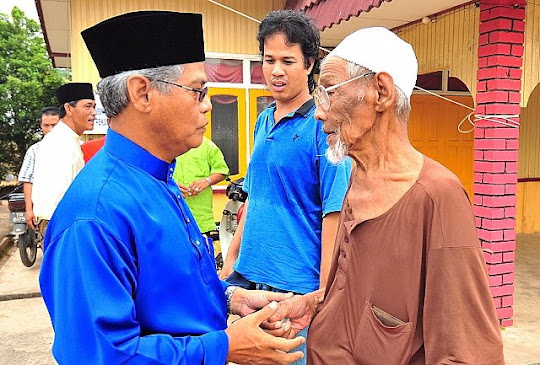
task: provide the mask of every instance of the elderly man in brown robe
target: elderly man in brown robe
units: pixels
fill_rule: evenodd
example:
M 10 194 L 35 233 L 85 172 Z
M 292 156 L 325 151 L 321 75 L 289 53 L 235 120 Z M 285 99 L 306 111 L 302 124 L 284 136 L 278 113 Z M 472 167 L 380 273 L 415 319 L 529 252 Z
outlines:
M 475 221 L 467 195 L 458 178 L 445 167 L 414 149 L 408 138 L 407 126 L 410 110 L 410 99 L 417 75 L 417 60 L 411 46 L 384 28 L 366 28 L 353 33 L 328 55 L 322 65 L 318 89 L 314 92 L 317 105 L 316 118 L 323 121 L 329 144 L 328 158 L 337 161 L 347 155 L 355 161 L 350 186 L 343 205 L 330 274 L 324 297 L 320 291 L 297 297 L 284 304 L 276 318 L 286 312 L 296 332 L 313 318 L 308 337 L 308 363 L 313 365 L 332 364 L 346 365 L 351 364 L 504 364 L 501 337 L 493 301 L 489 289 L 485 265 L 475 228 Z

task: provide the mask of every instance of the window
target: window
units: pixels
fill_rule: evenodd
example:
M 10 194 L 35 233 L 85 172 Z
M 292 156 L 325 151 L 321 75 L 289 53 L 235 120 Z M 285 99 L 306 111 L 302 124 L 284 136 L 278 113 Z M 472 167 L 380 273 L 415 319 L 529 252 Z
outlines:
M 440 71 L 419 75 L 418 74 L 416 85 L 424 89 L 433 91 L 452 92 L 469 92 L 467 86 L 458 78 L 449 76 L 449 71 L 445 70 L 446 71 Z
M 239 145 L 238 132 L 238 110 L 239 106 L 238 101 L 238 97 L 231 95 L 215 95 L 211 97 L 212 109 L 211 118 L 212 140 L 221 150 L 229 167 L 231 176 L 239 173 L 239 154 L 238 150 Z
M 213 59 L 207 59 L 205 62 L 205 69 L 207 77 L 208 82 L 233 83 L 238 83 L 240 84 L 244 82 L 242 60 Z

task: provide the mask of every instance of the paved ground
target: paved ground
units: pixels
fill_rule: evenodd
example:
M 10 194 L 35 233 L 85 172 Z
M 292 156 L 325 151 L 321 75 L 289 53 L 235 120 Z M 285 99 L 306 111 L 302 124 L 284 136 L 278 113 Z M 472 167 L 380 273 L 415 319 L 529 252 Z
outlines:
M 502 333 L 505 347 L 505 357 L 507 365 L 519 365 L 540 364 L 540 234 L 520 234 L 517 239 L 515 285 L 514 308 L 514 321 L 513 326 L 504 329 Z
M 38 276 L 42 256 L 39 250 L 35 265 L 31 268 L 25 267 L 21 262 L 18 252 L 15 247 L 9 246 L 6 250 L 4 258 L 0 258 L 0 364 L 21 365 L 42 365 L 55 363 L 50 352 L 53 338 L 53 333 L 47 312 L 41 297 L 34 296 L 39 295 Z M 12 227 L 9 223 L 9 214 L 6 201 L 0 201 L 0 244 L 6 235 L 11 231 Z M 28 299 L 8 300 L 9 298 L 27 296 L 35 298 Z
M 0 262 L 0 363 L 14 365 L 34 365 L 55 364 L 50 352 L 53 336 L 48 315 L 41 298 L 5 300 L 11 297 L 31 296 L 39 293 L 38 280 L 39 268 L 41 261 L 41 251 L 39 251 L 36 263 L 31 269 L 23 266 L 16 250 L 12 247 L 8 252 L 8 257 Z M 540 234 L 518 235 L 517 261 L 514 308 L 514 326 L 502 330 L 505 349 L 506 365 L 540 365 Z M 7 209 L 4 204 L 0 209 L 0 238 L 9 226 L 4 224 L 2 229 L 2 220 L 7 220 Z

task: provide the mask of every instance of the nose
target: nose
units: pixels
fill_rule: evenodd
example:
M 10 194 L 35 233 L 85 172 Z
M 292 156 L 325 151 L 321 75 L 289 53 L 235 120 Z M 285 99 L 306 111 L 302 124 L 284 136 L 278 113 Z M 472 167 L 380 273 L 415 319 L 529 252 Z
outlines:
M 284 74 L 283 67 L 282 67 L 280 62 L 275 62 L 274 66 L 272 70 L 272 75 L 275 76 L 280 76 Z
M 212 106 L 210 98 L 208 95 L 206 95 L 202 102 L 199 103 L 199 108 L 202 114 L 203 113 L 207 113 L 211 111 L 212 110 Z
M 327 115 L 323 108 L 321 106 L 317 106 L 316 109 L 314 116 L 316 120 L 322 121 L 323 122 L 327 119 Z

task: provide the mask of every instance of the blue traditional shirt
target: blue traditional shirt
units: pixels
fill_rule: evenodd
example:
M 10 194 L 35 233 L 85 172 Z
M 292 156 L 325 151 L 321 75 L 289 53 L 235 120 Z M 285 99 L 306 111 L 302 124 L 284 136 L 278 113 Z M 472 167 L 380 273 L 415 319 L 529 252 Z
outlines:
M 315 105 L 311 98 L 301 107 L 275 123 L 274 116 L 276 105 L 272 104 L 259 115 L 254 131 L 254 147 L 243 188 L 248 194 L 249 201 L 239 254 L 233 269 L 252 282 L 263 283 L 279 289 L 301 293 L 305 293 L 318 289 L 320 271 L 322 218 L 328 213 L 340 211 L 350 178 L 351 166 L 349 157 L 336 166 L 330 163 L 325 156 L 328 146 L 321 122 L 314 119 Z
M 228 353 L 225 288 L 226 284 L 217 278 L 211 245 L 204 240 L 172 176 L 174 166 L 162 161 L 113 130 L 109 130 L 105 145 L 75 179 L 57 208 L 48 226 L 44 244 L 44 256 L 40 276 L 40 286 L 55 332 L 53 355 L 60 364 L 117 364 L 126 362 L 132 364 L 224 364 Z

